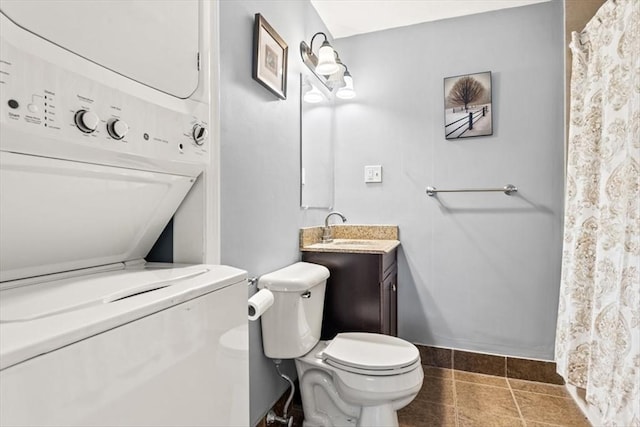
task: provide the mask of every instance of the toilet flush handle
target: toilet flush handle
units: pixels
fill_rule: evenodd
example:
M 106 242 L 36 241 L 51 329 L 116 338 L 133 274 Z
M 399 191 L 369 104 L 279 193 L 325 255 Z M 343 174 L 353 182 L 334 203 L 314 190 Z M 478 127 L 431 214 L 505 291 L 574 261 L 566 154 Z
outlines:
M 310 298 L 311 296 L 311 292 L 308 290 L 301 294 L 302 299 L 303 298 Z

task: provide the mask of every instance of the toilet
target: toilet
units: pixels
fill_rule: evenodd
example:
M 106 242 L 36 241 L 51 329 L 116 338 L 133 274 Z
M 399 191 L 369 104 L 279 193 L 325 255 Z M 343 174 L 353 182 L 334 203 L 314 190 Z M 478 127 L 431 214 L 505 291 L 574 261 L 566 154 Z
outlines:
M 261 276 L 258 282 L 258 289 L 269 289 L 274 295 L 274 304 L 262 316 L 262 336 L 265 355 L 273 359 L 294 359 L 298 375 L 305 419 L 303 427 L 330 426 L 398 426 L 397 411 L 411 402 L 419 392 L 423 381 L 423 373 L 418 349 L 413 344 L 395 337 L 372 333 L 353 332 L 341 333 L 330 341 L 320 341 L 325 289 L 329 271 L 326 267 L 309 263 L 300 262 Z

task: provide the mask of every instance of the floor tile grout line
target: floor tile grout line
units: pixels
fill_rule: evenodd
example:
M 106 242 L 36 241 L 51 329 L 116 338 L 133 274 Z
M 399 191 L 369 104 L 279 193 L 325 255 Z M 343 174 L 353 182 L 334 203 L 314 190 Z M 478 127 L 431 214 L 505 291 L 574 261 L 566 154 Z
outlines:
M 513 389 L 516 391 L 524 393 L 528 393 L 537 395 L 541 395 L 556 398 L 574 400 L 568 395 L 564 396 L 560 396 L 552 394 L 532 391 L 521 389 Z
M 517 410 L 517 414 L 501 414 L 501 416 L 505 418 L 516 419 L 524 423 L 524 419 L 512 393 L 508 386 L 497 386 L 489 384 L 484 383 L 470 382 L 455 380 L 454 383 L 457 387 L 458 382 L 475 386 L 481 387 L 492 388 L 504 391 L 509 393 L 512 398 L 512 402 Z M 457 409 L 461 409 L 456 400 L 456 413 L 459 417 L 460 411 Z M 488 410 L 490 414 L 499 415 L 494 412 L 493 407 Z M 503 378 L 505 377 L 494 376 L 497 378 Z M 458 422 L 461 422 L 458 416 Z M 552 426 L 555 427 L 561 427 L 559 426 Z M 524 427 L 524 425 L 520 426 Z
M 453 394 L 454 412 L 454 422 L 456 427 L 460 427 L 460 423 L 458 415 L 458 409 L 457 394 L 456 385 L 454 359 L 455 361 L 454 354 L 455 350 L 451 350 L 451 377 Z
M 540 384 L 544 384 L 550 386 L 559 387 L 563 387 L 566 385 L 562 384 L 559 384 L 542 381 L 533 380 L 529 379 L 514 377 L 506 377 L 508 378 L 515 381 L 527 382 Z
M 520 408 L 513 389 L 510 383 L 507 378 L 508 389 L 509 388 L 512 398 L 515 404 L 519 414 L 521 422 L 525 426 L 527 425 L 526 421 L 523 416 L 522 412 Z
M 457 398 L 456 381 L 454 377 L 452 375 L 452 387 L 453 393 L 454 413 L 454 418 L 455 426 L 458 427 L 460 424 L 458 417 L 458 405 Z M 452 369 L 452 373 L 453 375 L 453 371 Z
M 500 389 L 507 389 L 510 387 L 506 386 L 500 386 L 486 383 L 469 381 L 459 380 L 454 380 L 460 382 L 467 384 L 470 384 L 479 386 L 495 388 Z
M 508 382 L 508 378 L 502 376 L 489 374 L 477 373 L 466 371 L 454 370 L 454 378 L 455 376 L 455 372 L 456 372 L 473 375 L 473 376 L 486 377 L 492 378 L 503 379 L 507 382 Z M 474 381 L 468 381 L 464 379 L 460 378 L 461 379 L 457 379 L 458 381 L 474 383 Z M 484 384 L 486 383 L 478 383 L 480 384 Z
M 477 382 L 461 380 L 454 380 L 465 384 L 470 384 L 474 385 L 485 386 L 500 389 L 508 389 L 508 386 L 502 386 L 491 384 L 481 382 Z

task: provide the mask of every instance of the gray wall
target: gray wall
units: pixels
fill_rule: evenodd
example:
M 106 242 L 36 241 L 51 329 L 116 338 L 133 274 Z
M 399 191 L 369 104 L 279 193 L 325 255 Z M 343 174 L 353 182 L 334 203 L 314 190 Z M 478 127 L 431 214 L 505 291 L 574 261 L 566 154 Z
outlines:
M 545 359 L 552 359 L 560 264 L 563 143 L 562 3 L 555 2 L 419 25 L 338 40 L 336 45 L 355 78 L 358 99 L 338 104 L 336 118 L 336 206 L 354 223 L 395 223 L 401 227 L 399 310 L 400 335 L 417 343 Z M 220 1 L 221 79 L 221 260 L 257 276 L 299 260 L 298 228 L 319 223 L 327 212 L 299 210 L 299 73 L 302 66 L 298 53 L 298 43 L 325 28 L 308 1 Z M 442 77 L 487 70 L 493 70 L 494 136 L 447 142 L 443 137 Z M 289 45 L 288 100 L 278 100 L 251 78 L 253 14 L 261 12 Z M 250 324 L 251 423 L 255 423 L 287 387 L 277 376 L 271 362 L 263 356 L 258 322 Z M 441 195 L 437 201 L 424 195 L 425 186 L 449 187 L 498 186 L 513 182 L 521 191 L 511 198 L 500 193 Z M 363 165 L 383 164 L 383 184 L 363 184 Z M 295 376 L 290 362 L 285 370 Z
M 257 276 L 285 266 L 299 260 L 298 243 L 298 231 L 300 227 L 319 223 L 326 213 L 321 211 L 301 211 L 299 207 L 299 74 L 302 66 L 298 45 L 303 40 L 309 40 L 314 32 L 325 29 L 310 3 L 305 1 L 226 1 L 220 1 L 220 68 L 221 177 L 221 262 L 247 270 L 250 275 Z M 289 46 L 289 63 L 288 96 L 286 100 L 279 100 L 251 78 L 254 13 L 261 13 Z M 263 356 L 259 322 L 250 322 L 250 378 L 251 420 L 254 424 L 286 389 L 287 383 L 277 376 L 272 362 Z M 294 363 L 288 362 L 285 371 L 295 377 Z
M 563 179 L 563 2 L 557 0 L 547 3 L 510 9 L 339 39 L 335 45 L 354 78 L 358 96 L 354 102 L 336 102 L 336 207 L 354 223 L 398 223 L 402 244 L 399 260 L 399 332 L 401 337 L 417 343 L 498 354 L 552 360 L 553 354 L 561 255 L 561 223 Z M 493 71 L 494 136 L 445 141 L 443 127 L 443 77 L 486 71 Z M 478 193 L 443 194 L 434 199 L 425 195 L 425 188 L 501 187 L 509 182 L 519 187 L 518 194 L 507 198 L 503 193 Z M 383 164 L 383 184 L 363 184 L 363 165 Z

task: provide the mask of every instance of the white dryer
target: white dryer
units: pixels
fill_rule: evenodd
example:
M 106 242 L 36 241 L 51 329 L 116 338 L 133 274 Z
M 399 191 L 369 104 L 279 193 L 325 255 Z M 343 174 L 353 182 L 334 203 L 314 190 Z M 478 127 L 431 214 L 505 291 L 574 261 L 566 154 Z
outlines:
M 198 28 L 202 2 L 20 2 L 2 1 L 0 17 L 0 426 L 73 425 L 77 426 L 248 425 L 248 371 L 246 315 L 246 271 L 218 265 L 147 264 L 143 259 L 210 162 L 207 103 L 189 96 L 198 90 L 198 38 L 187 24 Z M 170 43 L 163 65 L 155 74 L 134 57 L 136 52 L 151 63 L 159 59 L 149 42 Z M 149 19 L 140 31 L 142 43 L 136 43 L 117 19 L 139 23 L 144 15 Z M 176 18 L 174 30 L 167 27 L 167 12 Z M 124 29 L 120 35 L 105 30 L 109 27 Z M 184 33 L 184 39 L 171 39 L 174 32 Z M 179 68 L 188 62 L 195 73 Z M 233 351 L 229 351 L 229 337 L 233 337 Z
M 75 0 L 2 0 L 2 13 L 21 28 L 101 66 L 141 83 L 179 98 L 188 98 L 199 86 L 199 54 L 207 40 L 202 40 L 207 19 L 205 3 L 194 0 L 144 0 L 140 1 L 102 0 L 79 1 Z

